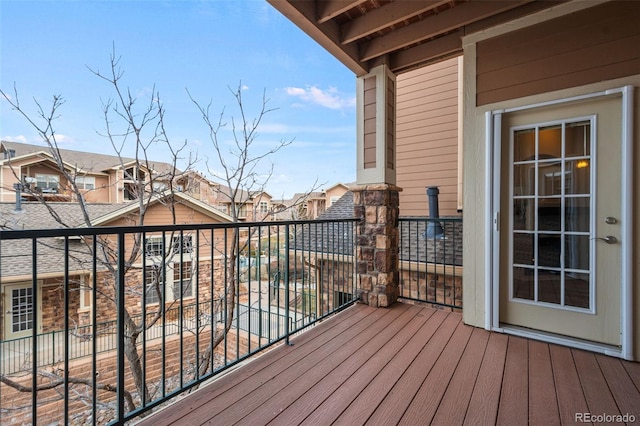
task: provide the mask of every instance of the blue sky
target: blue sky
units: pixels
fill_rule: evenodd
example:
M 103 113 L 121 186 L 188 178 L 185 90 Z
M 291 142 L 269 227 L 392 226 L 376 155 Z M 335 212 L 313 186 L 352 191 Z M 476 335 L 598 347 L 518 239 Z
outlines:
M 0 88 L 11 93 L 15 82 L 22 105 L 35 114 L 34 99 L 48 106 L 53 95 L 61 95 L 65 101 L 55 125 L 62 148 L 112 154 L 110 143 L 100 133 L 106 132 L 101 103 L 114 96 L 111 88 L 88 69 L 107 71 L 114 45 L 124 74 L 122 81 L 141 102 L 148 102 L 154 84 L 166 111 L 165 123 L 170 139 L 177 144 L 187 141 L 189 147 L 201 160 L 197 168 L 206 172 L 205 158 L 213 158 L 207 130 L 187 94 L 186 89 L 201 103 L 212 102 L 212 110 L 217 113 L 225 109 L 228 119 L 237 114 L 230 88 L 243 87 L 242 94 L 250 116 L 256 116 L 264 91 L 273 111 L 266 116 L 259 130 L 258 150 L 270 147 L 284 139 L 295 141 L 272 158 L 275 172 L 266 189 L 276 198 L 307 190 L 317 179 L 328 187 L 338 182 L 355 181 L 355 76 L 264 0 L 100 1 L 51 1 L 1 0 L 0 5 Z M 2 99 L 0 103 L 0 136 L 5 140 L 39 144 L 40 140 L 36 132 Z M 153 157 L 161 162 L 167 155 L 159 148 Z M 208 165 L 215 174 L 219 169 L 211 159 Z M 221 138 L 230 140 L 230 132 L 224 131 Z

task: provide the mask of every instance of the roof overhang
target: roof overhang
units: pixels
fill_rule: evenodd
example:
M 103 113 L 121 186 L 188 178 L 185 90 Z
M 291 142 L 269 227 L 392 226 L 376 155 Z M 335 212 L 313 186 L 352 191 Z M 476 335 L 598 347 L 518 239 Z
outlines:
M 386 64 L 393 72 L 398 73 L 462 54 L 462 36 L 464 36 L 553 6 L 563 1 L 503 0 L 495 1 L 477 0 L 277 0 L 266 0 L 273 6 L 344 64 L 358 76 L 366 74 L 375 66 Z

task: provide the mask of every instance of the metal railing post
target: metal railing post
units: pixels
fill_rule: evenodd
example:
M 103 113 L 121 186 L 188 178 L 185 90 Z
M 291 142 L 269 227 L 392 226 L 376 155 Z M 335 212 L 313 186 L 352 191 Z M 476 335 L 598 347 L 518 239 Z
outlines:
M 290 258 L 289 249 L 290 225 L 286 223 L 285 228 L 285 304 L 286 316 L 285 325 L 286 345 L 292 346 L 290 339 L 290 300 L 289 266 Z
M 117 314 L 117 334 L 118 342 L 116 347 L 118 348 L 117 353 L 117 421 L 120 425 L 124 422 L 125 380 L 125 354 L 124 350 L 125 340 L 125 323 L 124 319 L 125 301 L 125 233 L 118 233 L 117 256 L 117 263 L 116 298 L 117 304 L 116 308 Z

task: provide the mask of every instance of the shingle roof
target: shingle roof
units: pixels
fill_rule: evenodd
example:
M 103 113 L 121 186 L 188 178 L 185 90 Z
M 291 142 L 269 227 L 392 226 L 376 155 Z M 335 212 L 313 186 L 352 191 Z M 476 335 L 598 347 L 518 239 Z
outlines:
M 59 149 L 62 159 L 67 163 L 73 165 L 82 170 L 95 173 L 99 173 L 112 168 L 121 166 L 121 162 L 125 164 L 135 161 L 135 159 L 127 157 L 118 158 L 118 156 L 102 154 L 64 149 Z M 50 152 L 49 146 L 43 145 L 36 145 L 7 141 L 2 140 L 0 144 L 7 150 L 14 150 L 16 158 L 38 152 Z M 161 174 L 170 173 L 173 169 L 172 165 L 165 162 L 151 161 L 149 163 L 150 168 Z M 180 173 L 177 169 L 175 173 Z
M 56 220 L 48 209 L 47 204 L 53 209 L 64 225 L 71 227 L 80 226 L 84 224 L 82 212 L 78 203 L 56 203 L 22 202 L 22 211 L 15 211 L 15 203 L 0 203 L 0 229 L 52 229 L 64 227 L 61 223 Z M 0 278 L 30 275 L 32 266 L 31 240 L 6 240 L 0 242 Z M 39 238 L 37 247 L 38 253 L 37 263 L 38 275 L 61 272 L 65 261 L 64 246 L 64 240 L 57 238 Z M 70 252 L 69 269 L 74 270 L 80 269 L 85 265 L 90 265 L 91 256 L 86 246 L 78 240 L 70 240 L 69 245 Z M 122 208 L 123 204 L 88 204 L 87 209 L 91 218 L 105 215 Z
M 462 222 L 444 218 L 439 222 L 443 229 L 444 239 L 425 238 L 425 232 L 429 222 L 428 218 L 405 218 L 399 225 L 400 240 L 399 255 L 400 260 L 419 262 L 442 263 L 449 265 L 462 265 Z M 352 255 L 355 242 L 354 235 L 354 223 L 336 223 L 336 224 L 314 225 L 306 225 L 297 233 L 295 246 L 300 250 L 307 250 L 325 253 L 348 255 Z M 354 218 L 353 192 L 349 191 L 317 218 L 321 220 L 341 220 Z
M 354 229 L 355 223 L 351 222 L 338 222 L 336 223 L 314 224 L 307 224 L 302 226 L 302 228 L 296 235 L 295 247 L 300 250 L 312 251 L 318 253 L 336 254 L 345 255 L 352 255 L 354 246 Z M 318 217 L 318 220 L 333 220 L 337 221 L 341 220 L 354 218 L 353 193 L 349 191 Z

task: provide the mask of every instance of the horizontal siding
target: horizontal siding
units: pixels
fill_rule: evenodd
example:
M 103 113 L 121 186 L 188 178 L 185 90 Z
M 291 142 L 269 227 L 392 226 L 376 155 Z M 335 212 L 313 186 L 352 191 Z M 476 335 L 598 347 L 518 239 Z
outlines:
M 376 168 L 376 81 L 375 77 L 369 77 L 364 80 L 364 144 L 363 149 L 364 168 Z
M 477 104 L 479 105 L 613 79 L 640 73 L 640 2 L 617 1 L 604 4 L 477 43 Z
M 397 131 L 396 135 L 397 175 L 397 185 L 404 189 L 400 194 L 400 214 L 404 216 L 421 216 L 428 215 L 429 208 L 426 193 L 426 186 L 438 186 L 440 191 L 439 202 L 440 215 L 457 215 L 458 135 L 458 60 L 455 58 L 399 75 L 397 79 Z

